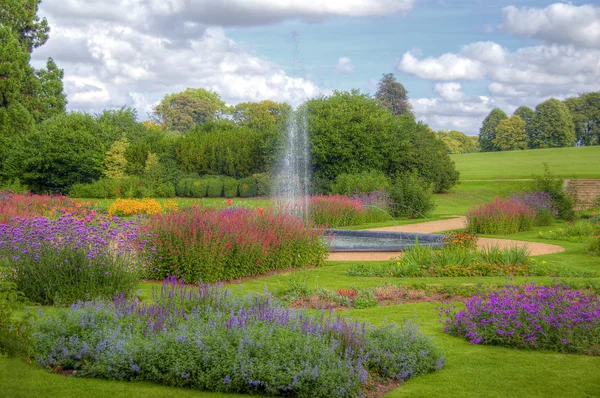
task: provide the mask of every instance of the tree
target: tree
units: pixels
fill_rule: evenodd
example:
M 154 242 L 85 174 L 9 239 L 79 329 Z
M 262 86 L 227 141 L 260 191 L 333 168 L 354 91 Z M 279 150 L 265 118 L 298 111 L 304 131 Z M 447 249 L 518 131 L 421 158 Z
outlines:
M 500 108 L 494 108 L 488 115 L 484 120 L 479 135 L 479 143 L 480 147 L 483 152 L 495 151 L 499 149 L 494 145 L 494 140 L 496 133 L 496 129 L 499 123 L 508 117 Z
M 26 70 L 28 66 L 30 55 L 20 47 L 17 37 L 9 28 L 0 26 L 0 108 L 6 108 L 13 103 L 22 101 L 22 93 Z
M 441 130 L 437 132 L 437 134 L 439 139 L 445 144 L 448 149 L 448 153 L 454 154 L 459 153 L 465 153 L 474 152 L 476 149 L 476 141 L 473 140 L 472 137 L 467 136 L 463 133 L 458 131 L 453 131 Z
M 45 18 L 41 19 L 37 16 L 38 7 L 42 0 L 0 0 L 0 26 L 10 28 L 16 35 L 21 47 L 29 53 L 46 43 L 48 39 L 48 33 L 50 29 Z
M 68 191 L 69 187 L 75 183 L 89 183 L 100 178 L 103 173 L 104 153 L 105 149 L 99 138 L 101 130 L 92 116 L 81 113 L 70 113 L 56 116 L 43 122 L 33 133 L 26 137 L 22 153 L 18 155 L 17 161 L 21 166 L 22 181 L 34 192 L 56 192 L 63 193 Z
M 496 147 L 503 151 L 521 149 L 527 149 L 527 145 L 526 124 L 518 115 L 514 115 L 501 121 L 496 128 L 496 134 L 493 143 Z
M 166 125 L 169 129 L 182 132 L 187 132 L 196 124 L 201 124 L 216 119 L 219 115 L 227 110 L 227 106 L 216 92 L 209 91 L 202 88 L 189 88 L 182 92 L 168 95 L 154 108 L 154 116 L 157 121 Z
M 534 118 L 532 124 L 532 128 L 535 133 L 534 142 L 529 144 L 534 148 L 541 148 L 558 147 L 573 146 L 575 142 L 575 127 L 572 116 L 566 105 L 557 99 L 551 98 L 537 106 Z
M 571 112 L 575 126 L 576 141 L 578 145 L 600 145 L 600 92 L 585 93 L 577 97 L 569 98 L 563 102 Z
M 255 129 L 266 129 L 274 127 L 280 127 L 285 124 L 292 108 L 286 103 L 278 103 L 268 100 L 258 102 L 246 102 L 238 104 L 233 108 L 233 120 L 239 125 Z
M 525 132 L 527 136 L 528 142 L 531 143 L 534 139 L 534 132 L 532 129 L 532 123 L 535 115 L 535 111 L 530 108 L 526 106 L 521 106 L 516 109 L 513 115 L 518 116 L 525 122 Z
M 405 114 L 412 114 L 411 106 L 408 97 L 408 92 L 401 83 L 397 82 L 395 76 L 391 73 L 384 74 L 378 84 L 378 89 L 375 95 L 375 97 L 379 105 L 384 108 L 389 110 L 394 116 Z
M 105 169 L 105 176 L 112 178 L 122 178 L 126 176 L 127 164 L 128 162 L 125 154 L 129 146 L 129 141 L 124 137 L 119 140 L 114 142 L 106 153 L 104 159 Z
M 67 101 L 66 96 L 63 91 L 63 85 L 64 71 L 58 67 L 52 58 L 49 58 L 46 65 L 46 69 L 37 70 L 36 74 L 40 84 L 38 92 L 37 107 L 33 114 L 34 117 L 39 123 L 54 116 L 65 113 Z

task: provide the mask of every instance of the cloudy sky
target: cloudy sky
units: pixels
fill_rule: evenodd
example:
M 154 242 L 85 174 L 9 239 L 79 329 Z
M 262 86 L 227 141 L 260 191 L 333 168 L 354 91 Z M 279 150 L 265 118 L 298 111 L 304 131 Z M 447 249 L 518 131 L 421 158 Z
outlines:
M 550 97 L 564 98 L 583 92 L 600 90 L 600 3 L 596 0 L 561 3 L 538 0 L 161 0 L 43 0 L 39 14 L 47 18 L 52 28 L 49 43 L 34 52 L 34 63 L 39 67 L 51 55 L 65 71 L 65 85 L 70 109 L 94 112 L 126 105 L 136 107 L 142 119 L 165 94 L 191 87 L 201 87 L 217 91 L 228 104 L 269 99 L 297 104 L 307 98 L 337 90 L 359 89 L 373 94 L 381 74 L 393 72 L 408 90 L 416 115 L 435 129 L 456 129 L 476 135 L 483 119 L 492 108 L 499 107 L 509 113 L 521 104 L 532 106 Z

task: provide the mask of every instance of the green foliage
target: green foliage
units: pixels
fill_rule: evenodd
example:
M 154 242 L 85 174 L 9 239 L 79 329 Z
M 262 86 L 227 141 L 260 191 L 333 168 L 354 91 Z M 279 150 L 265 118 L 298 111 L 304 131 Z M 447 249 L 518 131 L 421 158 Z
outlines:
M 574 242 L 587 242 L 591 236 L 600 234 L 600 225 L 586 220 L 579 220 L 568 224 L 565 228 L 558 227 L 549 231 L 539 232 L 539 237 L 545 239 L 558 240 L 562 240 Z
M 46 69 L 37 70 L 36 74 L 40 84 L 36 101 L 36 108 L 33 113 L 36 121 L 40 122 L 61 114 L 65 114 L 67 101 L 66 96 L 63 91 L 63 85 L 64 71 L 58 67 L 53 59 L 49 58 L 46 65 Z
M 547 163 L 544 163 L 544 174 L 540 175 L 533 175 L 533 180 L 531 186 L 531 190 L 537 192 L 545 192 L 551 196 L 553 205 L 558 211 L 560 219 L 569 220 L 575 216 L 573 209 L 574 204 L 573 199 L 566 191 L 564 185 L 564 180 L 551 172 Z
M 414 172 L 410 173 L 399 174 L 393 181 L 392 187 L 389 191 L 390 198 L 393 202 L 393 214 L 397 217 L 403 217 L 416 218 L 427 217 L 435 207 L 434 199 L 430 185 Z
M 573 117 L 566 105 L 557 99 L 551 98 L 537 106 L 531 128 L 534 133 L 529 145 L 533 148 L 546 148 L 572 146 L 575 144 L 575 126 L 573 122 Z
M 119 140 L 114 142 L 106 153 L 104 160 L 105 168 L 105 175 L 110 178 L 122 178 L 125 176 L 128 162 L 125 156 L 125 154 L 129 146 L 129 141 L 124 137 Z
M 8 107 L 11 104 L 17 102 L 24 102 L 24 97 L 22 99 L 23 85 L 29 64 L 29 52 L 24 49 L 20 46 L 18 38 L 14 32 L 7 27 L 0 24 L 0 109 Z M 2 9 L 0 6 L 0 13 Z
M 494 108 L 488 115 L 484 120 L 479 135 L 479 145 L 482 151 L 485 152 L 495 151 L 499 149 L 494 145 L 494 141 L 496 134 L 496 129 L 501 121 L 507 118 L 507 116 L 500 108 Z
M 521 120 L 525 122 L 525 131 L 527 138 L 528 144 L 533 139 L 534 133 L 532 129 L 532 125 L 535 115 L 535 111 L 530 108 L 526 106 L 521 106 L 517 108 L 513 114 L 513 116 L 520 116 Z
M 240 197 L 246 198 L 250 197 L 254 197 L 258 196 L 258 185 L 256 179 L 253 177 L 248 177 L 243 179 L 239 180 L 239 193 Z
M 507 150 L 527 149 L 528 145 L 526 131 L 526 123 L 518 116 L 514 115 L 502 120 L 496 128 L 496 134 L 493 140 L 493 145 L 500 150 L 506 151 Z
M 272 175 L 269 173 L 262 173 L 258 174 L 254 174 L 252 177 L 256 180 L 257 184 L 257 196 L 262 197 L 267 197 L 271 195 L 272 187 Z
M 575 126 L 576 141 L 578 145 L 600 145 L 600 92 L 592 92 L 582 94 L 577 97 L 569 98 L 563 102 L 571 112 Z
M 208 180 L 204 179 L 196 179 L 188 183 L 188 196 L 195 198 L 203 198 L 207 196 L 208 186 Z
M 169 94 L 154 108 L 154 117 L 162 124 L 164 123 L 169 129 L 182 132 L 188 132 L 195 125 L 205 123 L 216 119 L 219 114 L 226 111 L 227 107 L 216 92 L 206 90 L 202 88 L 187 88 L 184 92 Z
M 275 128 L 281 129 L 285 125 L 292 110 L 290 106 L 286 103 L 278 103 L 268 100 L 257 102 L 246 102 L 237 104 L 233 109 L 233 119 L 236 124 L 253 129 L 264 130 Z
M 238 196 L 239 194 L 239 181 L 232 177 L 224 177 L 223 180 L 223 196 L 227 198 L 233 198 Z
M 337 194 L 345 194 L 350 195 L 359 192 L 364 192 L 366 193 L 374 191 L 387 190 L 391 187 L 391 179 L 382 172 L 375 170 L 373 171 L 366 171 L 356 174 L 341 174 L 337 176 L 331 188 L 332 193 Z
M 476 137 L 470 137 L 461 132 L 453 130 L 454 131 L 441 130 L 437 132 L 438 138 L 445 144 L 448 150 L 448 153 L 454 154 L 457 153 L 466 153 L 475 152 L 477 149 L 477 141 L 472 138 Z
M 378 84 L 378 88 L 376 93 L 375 98 L 380 106 L 390 111 L 394 116 L 407 114 L 408 115 L 412 115 L 412 108 L 408 98 L 408 92 L 401 83 L 397 82 L 395 76 L 391 73 L 384 74 Z
M 15 34 L 22 49 L 30 53 L 35 49 L 45 44 L 48 39 L 49 26 L 45 18 L 40 19 L 37 15 L 38 7 L 42 0 L 3 0 L 0 6 L 0 25 L 9 29 Z
M 98 138 L 100 134 L 99 127 L 91 116 L 80 113 L 71 113 L 57 116 L 42 123 L 33 134 L 27 137 L 22 152 L 17 155 L 21 164 L 22 172 L 21 179 L 34 192 L 66 192 L 73 184 L 91 182 L 98 179 L 103 174 L 104 148 Z
M 16 356 L 25 357 L 28 353 L 29 333 L 28 324 L 29 318 L 27 316 L 20 321 L 16 321 L 13 317 L 14 311 L 23 309 L 26 299 L 23 293 L 17 290 L 17 285 L 12 282 L 7 282 L 3 280 L 5 269 L 0 268 L 0 355 Z
M 69 193 L 70 197 L 79 198 L 114 199 L 115 198 L 137 198 L 150 197 L 154 196 L 154 192 L 149 187 L 148 190 L 144 189 L 142 182 L 138 177 L 125 177 L 117 179 L 104 178 L 88 184 L 75 184 L 70 188 Z M 167 184 L 161 188 L 166 194 L 175 190 L 171 185 Z M 160 197 L 172 197 L 174 194 L 170 196 L 156 196 Z
M 217 177 L 212 177 L 214 178 L 208 178 L 206 184 L 207 182 L 207 197 L 212 198 L 216 198 L 221 197 L 223 196 L 224 184 L 222 179 Z

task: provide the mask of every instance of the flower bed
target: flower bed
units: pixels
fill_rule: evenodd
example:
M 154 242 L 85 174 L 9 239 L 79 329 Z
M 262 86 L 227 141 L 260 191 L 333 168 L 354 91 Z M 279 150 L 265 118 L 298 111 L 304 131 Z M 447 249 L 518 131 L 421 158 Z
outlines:
M 504 200 L 496 199 L 495 201 L 470 210 L 467 214 L 468 231 L 479 234 L 510 234 L 531 229 L 533 227 L 536 216 L 536 211 L 527 205 L 515 200 Z
M 600 355 L 600 298 L 594 294 L 581 292 L 559 285 L 549 287 L 537 286 L 533 283 L 525 286 L 508 286 L 499 292 L 475 296 L 465 302 L 465 309 L 456 312 L 450 308 L 443 309 L 442 314 L 445 318 L 445 331 L 451 334 L 464 337 L 474 344 L 487 344 L 519 348 L 542 349 L 573 353 L 582 353 L 592 355 Z
M 194 288 L 185 286 L 171 278 L 164 282 L 160 294 L 156 294 L 152 305 L 117 298 L 113 301 L 81 303 L 40 319 L 35 325 L 32 347 L 36 361 L 43 366 L 76 371 L 80 376 L 132 381 L 147 381 L 174 386 L 221 392 L 306 397 L 345 397 L 362 395 L 374 379 L 397 382 L 442 368 L 444 360 L 431 342 L 409 323 L 394 327 L 376 328 L 366 324 L 352 323 L 331 314 L 311 316 L 304 312 L 287 309 L 276 304 L 267 296 L 236 300 L 229 292 L 214 286 L 202 285 Z
M 339 227 L 353 225 L 357 225 L 365 222 L 367 214 L 367 209 L 363 206 L 363 202 L 359 199 L 354 199 L 344 195 L 318 195 L 310 197 L 309 207 L 310 217 L 311 221 L 318 225 L 326 227 Z
M 552 198 L 547 192 L 525 192 L 521 193 L 515 193 L 510 199 L 527 206 L 534 210 L 536 214 L 535 219 L 535 224 L 539 226 L 550 225 L 558 217 L 559 213 L 552 202 Z
M 111 219 L 91 215 L 82 220 L 71 216 L 62 216 L 55 220 L 43 217 L 34 219 L 16 218 L 9 224 L 0 224 L 0 266 L 7 269 L 5 278 L 15 283 L 30 301 L 41 304 L 69 304 L 80 300 L 101 297 L 109 297 L 120 292 L 132 292 L 138 284 L 138 263 L 135 252 L 138 227 L 136 223 L 123 221 L 115 217 Z
M 143 247 L 151 264 L 148 276 L 154 279 L 162 279 L 171 275 L 183 276 L 188 283 L 200 280 L 207 282 L 223 281 L 262 274 L 275 270 L 281 270 L 312 265 L 319 266 L 324 262 L 327 252 L 326 244 L 323 238 L 324 231 L 304 224 L 303 220 L 283 213 L 277 214 L 270 210 L 229 207 L 221 210 L 195 207 L 166 214 L 161 214 L 151 217 L 144 227 L 147 241 Z
M 150 199 L 146 198 L 141 200 L 131 199 L 118 199 L 111 204 L 108 211 L 110 215 L 124 216 L 139 215 L 153 215 L 168 211 L 173 211 L 178 209 L 178 205 L 176 201 L 168 199 L 162 207 L 155 199 Z
M 91 202 L 81 202 L 72 200 L 64 196 L 56 195 L 14 194 L 10 192 L 0 191 L 0 223 L 6 223 L 15 218 L 24 218 L 29 219 L 43 216 L 53 218 L 68 214 L 75 216 L 82 217 L 95 214 Z

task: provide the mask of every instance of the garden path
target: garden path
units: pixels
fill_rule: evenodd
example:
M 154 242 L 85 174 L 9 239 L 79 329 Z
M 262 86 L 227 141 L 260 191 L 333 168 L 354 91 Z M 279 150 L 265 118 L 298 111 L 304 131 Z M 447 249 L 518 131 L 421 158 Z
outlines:
M 377 231 L 406 232 L 429 233 L 435 233 L 465 228 L 466 226 L 466 217 L 461 217 L 450 219 L 433 221 L 406 225 L 377 228 L 371 229 Z M 491 246 L 497 246 L 504 248 L 512 246 L 527 247 L 531 256 L 557 253 L 565 250 L 562 246 L 555 245 L 537 242 L 531 242 L 515 240 L 492 238 L 478 238 L 478 247 L 483 248 Z M 335 252 L 329 254 L 328 261 L 386 261 L 397 257 L 402 253 L 398 252 Z

